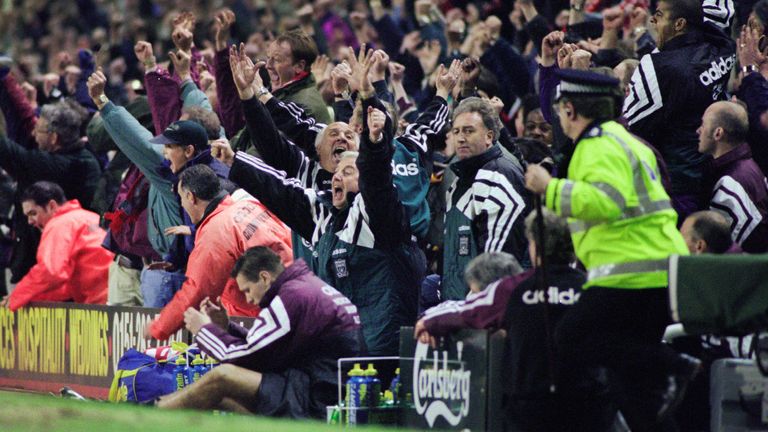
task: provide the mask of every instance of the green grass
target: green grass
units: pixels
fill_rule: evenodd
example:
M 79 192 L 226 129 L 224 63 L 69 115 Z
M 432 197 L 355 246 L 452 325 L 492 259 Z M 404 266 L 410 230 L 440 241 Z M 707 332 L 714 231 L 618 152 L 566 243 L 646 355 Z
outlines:
M 339 431 L 342 427 L 311 421 L 295 421 L 236 415 L 217 415 L 208 412 L 192 411 L 165 411 L 149 407 L 142 407 L 125 404 L 112 404 L 104 402 L 85 402 L 42 395 L 14 392 L 0 392 L 0 431 L 7 432 L 15 431 L 68 432 L 73 431 L 140 432 L 200 431 L 209 432 L 266 431 L 270 432 L 317 431 Z M 365 431 L 378 432 L 390 432 L 394 429 L 381 427 L 364 427 Z

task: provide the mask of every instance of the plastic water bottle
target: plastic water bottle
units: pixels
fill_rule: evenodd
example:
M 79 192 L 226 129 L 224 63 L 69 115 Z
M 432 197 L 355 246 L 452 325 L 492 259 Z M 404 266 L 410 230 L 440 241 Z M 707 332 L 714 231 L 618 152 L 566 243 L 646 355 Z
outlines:
M 398 405 L 399 403 L 401 385 L 400 378 L 400 368 L 397 368 L 395 372 L 396 376 L 392 379 L 389 390 L 391 391 L 393 397 L 393 401 L 394 405 Z
M 176 382 L 176 389 L 179 390 L 189 384 L 188 380 L 187 371 L 187 364 L 185 359 L 183 355 L 179 355 L 175 362 L 174 375 Z
M 364 372 L 367 382 L 368 395 L 366 407 L 375 408 L 379 406 L 381 394 L 381 380 L 377 377 L 378 373 L 373 364 L 369 363 L 367 368 Z
M 348 374 L 349 378 L 346 384 L 346 390 L 347 424 L 363 424 L 367 423 L 367 412 L 359 409 L 366 406 L 368 395 L 367 380 L 364 376 L 364 371 L 357 362 Z
M 197 355 L 191 363 L 190 367 L 187 368 L 187 375 L 189 384 L 196 382 L 205 374 L 205 365 L 203 360 L 200 355 Z

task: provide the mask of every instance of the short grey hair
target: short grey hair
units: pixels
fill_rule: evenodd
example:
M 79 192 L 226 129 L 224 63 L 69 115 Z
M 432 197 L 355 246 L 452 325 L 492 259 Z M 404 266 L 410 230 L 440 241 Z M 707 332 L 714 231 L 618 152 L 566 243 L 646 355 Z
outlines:
M 478 97 L 470 97 L 461 101 L 461 103 L 454 110 L 452 119 L 454 120 L 461 114 L 474 112 L 479 114 L 485 127 L 492 131 L 494 141 L 499 139 L 501 127 L 500 121 L 497 113 L 490 103 L 483 99 Z
M 72 99 L 68 98 L 51 104 L 44 105 L 41 110 L 40 117 L 45 119 L 48 123 L 48 131 L 58 134 L 59 144 L 62 149 L 69 149 L 84 145 L 81 139 L 81 126 L 88 116 L 88 111 Z
M 566 219 L 558 216 L 552 212 L 545 208 L 543 209 L 544 235 L 544 248 L 546 255 L 547 262 L 551 264 L 569 264 L 574 261 L 575 255 L 570 231 Z M 533 210 L 525 219 L 525 233 L 528 240 L 538 243 L 538 233 L 534 232 L 537 228 L 536 224 L 537 210 Z M 536 262 L 536 257 L 531 257 L 532 262 Z M 542 251 L 538 247 L 537 252 Z
M 464 279 L 468 285 L 475 283 L 484 289 L 488 285 L 502 278 L 515 275 L 521 273 L 523 270 L 515 257 L 509 253 L 501 252 L 487 252 L 479 255 L 469 262 L 464 271 Z

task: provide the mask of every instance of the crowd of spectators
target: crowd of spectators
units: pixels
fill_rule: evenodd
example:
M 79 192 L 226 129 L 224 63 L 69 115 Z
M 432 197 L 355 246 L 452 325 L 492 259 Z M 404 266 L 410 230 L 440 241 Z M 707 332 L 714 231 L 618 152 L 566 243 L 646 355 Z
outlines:
M 475 327 L 509 328 L 525 340 L 543 337 L 527 326 L 525 300 L 542 262 L 536 255 L 532 210 L 539 195 L 526 188 L 525 167 L 538 164 L 554 177 L 566 178 L 579 139 L 561 125 L 562 112 L 553 104 L 562 91 L 559 69 L 590 71 L 619 80 L 612 113 L 574 103 L 574 109 L 592 119 L 613 118 L 653 151 L 658 167 L 636 159 L 634 169 L 662 182 L 690 252 L 765 253 L 768 241 L 768 0 L 559 0 L 260 0 L 256 1 L 82 0 L 5 2 L 1 6 L 0 106 L 4 118 L 0 144 L 0 269 L 8 269 L 13 290 L 0 278 L 2 302 L 14 310 L 38 299 L 164 308 L 159 318 L 146 328 L 145 336 L 164 339 L 185 325 L 196 309 L 248 316 L 279 311 L 283 304 L 253 301 L 232 268 L 250 247 L 270 256 L 269 275 L 256 290 L 266 290 L 281 273 L 312 272 L 355 308 L 343 310 L 345 331 L 360 325 L 365 348 L 352 350 L 377 355 L 397 355 L 401 326 L 415 325 L 419 313 L 448 299 L 453 316 L 480 321 Z M 555 279 L 575 298 L 588 277 L 574 254 L 565 221 L 546 211 L 547 254 Z M 437 305 L 415 328 L 425 341 L 455 328 L 428 317 L 442 310 Z M 490 315 L 481 317 L 472 304 L 495 293 L 505 304 L 484 304 Z M 215 335 L 232 349 L 261 341 Z M 486 253 L 504 258 L 485 266 L 472 260 Z M 609 184 L 598 192 L 601 198 L 618 199 Z M 541 347 L 509 357 L 544 356 Z M 267 362 L 258 357 L 250 363 L 255 371 Z M 509 320 L 506 303 L 521 315 Z M 647 212 L 660 201 L 638 203 Z M 274 350 L 273 340 L 256 344 Z

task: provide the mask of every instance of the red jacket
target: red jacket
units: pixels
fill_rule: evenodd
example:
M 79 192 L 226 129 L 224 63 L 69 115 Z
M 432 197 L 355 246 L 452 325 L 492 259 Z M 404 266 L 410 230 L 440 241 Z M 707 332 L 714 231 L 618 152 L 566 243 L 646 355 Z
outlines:
M 160 315 L 151 325 L 151 336 L 160 340 L 166 339 L 184 325 L 183 313 L 189 307 L 197 308 L 205 296 L 215 300 L 220 295 L 222 304 L 230 315 L 247 316 L 257 316 L 260 310 L 257 306 L 248 304 L 244 294 L 240 292 L 236 282 L 230 276 L 236 260 L 249 248 L 257 246 L 266 246 L 277 253 L 286 267 L 292 263 L 292 254 L 290 230 L 259 202 L 250 198 L 235 202 L 231 197 L 226 196 L 211 213 L 205 215 L 197 229 L 194 248 L 189 257 L 186 273 L 186 280 L 180 289 L 163 309 Z
M 107 299 L 108 269 L 115 255 L 101 246 L 106 233 L 99 225 L 99 216 L 95 213 L 82 209 L 78 200 L 71 200 L 60 206 L 56 213 L 44 227 L 37 253 L 37 262 L 18 284 L 9 297 L 9 308 L 14 311 L 32 301 L 58 301 L 73 300 L 78 303 L 105 304 Z

